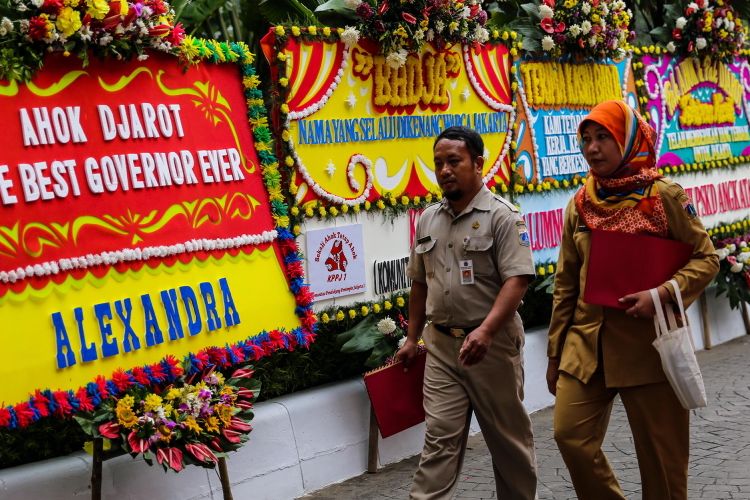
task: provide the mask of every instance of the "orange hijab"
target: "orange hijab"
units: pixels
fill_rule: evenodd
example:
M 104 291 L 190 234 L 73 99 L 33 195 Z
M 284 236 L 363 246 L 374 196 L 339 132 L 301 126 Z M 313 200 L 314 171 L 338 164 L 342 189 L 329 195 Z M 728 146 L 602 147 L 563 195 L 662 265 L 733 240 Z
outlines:
M 654 147 L 655 131 L 635 110 L 622 101 L 604 101 L 594 107 L 578 127 L 578 139 L 581 144 L 581 132 L 586 121 L 593 121 L 608 129 L 618 144 L 624 160 L 612 176 L 606 178 L 598 176 L 590 171 L 583 185 L 574 196 L 578 214 L 588 228 L 631 233 L 648 233 L 663 237 L 668 235 L 668 222 L 655 180 L 663 177 L 657 172 Z

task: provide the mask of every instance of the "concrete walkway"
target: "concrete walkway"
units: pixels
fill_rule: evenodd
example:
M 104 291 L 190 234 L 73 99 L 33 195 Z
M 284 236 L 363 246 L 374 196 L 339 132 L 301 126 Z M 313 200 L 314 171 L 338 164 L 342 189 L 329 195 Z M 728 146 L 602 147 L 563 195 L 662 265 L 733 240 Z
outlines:
M 750 499 L 750 337 L 745 336 L 698 354 L 709 398 L 709 406 L 694 412 L 691 418 L 691 452 L 689 486 L 689 499 Z M 418 458 L 418 456 L 387 466 L 375 474 L 366 474 L 302 497 L 306 499 L 328 500 L 406 499 Z M 566 470 L 552 437 L 552 409 L 545 409 L 532 415 L 534 427 L 539 474 L 538 499 L 576 499 Z M 634 449 L 624 410 L 618 398 L 614 408 L 604 448 L 629 499 L 641 499 L 640 478 Z M 496 499 L 493 476 L 489 455 L 481 435 L 470 437 L 468 451 L 455 498 L 460 500 L 469 499 Z

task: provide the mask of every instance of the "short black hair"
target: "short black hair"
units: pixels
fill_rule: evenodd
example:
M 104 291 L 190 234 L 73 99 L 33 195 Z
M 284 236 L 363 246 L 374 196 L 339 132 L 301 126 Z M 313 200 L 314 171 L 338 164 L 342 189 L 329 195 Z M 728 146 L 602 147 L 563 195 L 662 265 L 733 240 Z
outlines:
M 433 150 L 437 143 L 442 139 L 457 140 L 464 142 L 472 159 L 483 156 L 484 154 L 484 145 L 483 140 L 480 134 L 474 130 L 470 128 L 462 126 L 451 126 L 440 133 L 435 140 L 433 144 Z

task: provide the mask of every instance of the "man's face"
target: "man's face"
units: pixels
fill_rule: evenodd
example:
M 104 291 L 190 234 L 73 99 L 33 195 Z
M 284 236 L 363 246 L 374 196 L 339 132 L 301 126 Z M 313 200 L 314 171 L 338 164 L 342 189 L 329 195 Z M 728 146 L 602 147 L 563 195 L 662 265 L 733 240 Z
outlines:
M 451 201 L 459 201 L 468 197 L 472 197 L 481 186 L 483 157 L 472 158 L 466 145 L 462 140 L 442 139 L 435 144 L 434 151 L 434 165 L 438 184 L 446 198 Z
M 583 154 L 593 173 L 600 177 L 610 177 L 615 173 L 622 162 L 622 155 L 616 141 L 608 129 L 596 122 L 590 121 L 585 124 L 581 132 L 582 148 Z

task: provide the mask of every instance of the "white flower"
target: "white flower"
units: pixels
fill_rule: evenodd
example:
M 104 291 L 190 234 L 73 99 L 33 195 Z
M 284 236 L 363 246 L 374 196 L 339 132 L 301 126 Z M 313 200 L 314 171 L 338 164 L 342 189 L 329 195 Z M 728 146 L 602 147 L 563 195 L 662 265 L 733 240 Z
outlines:
M 679 17 L 676 21 L 676 25 L 675 23 L 676 28 L 682 30 L 685 26 L 687 22 L 687 21 L 685 17 Z
M 462 10 L 460 14 L 460 17 L 466 19 L 468 19 L 471 14 L 470 8 L 467 6 L 465 6 Z
M 388 66 L 394 69 L 397 69 L 405 65 L 407 59 L 408 53 L 405 49 L 402 48 L 397 51 L 390 52 L 386 57 L 386 62 Z
M 581 28 L 578 24 L 574 24 L 569 27 L 569 31 L 572 36 L 577 37 L 581 32 Z
M 545 51 L 549 51 L 553 48 L 555 47 L 555 43 L 552 38 L 552 37 L 548 35 L 544 37 L 543 36 L 541 43 L 542 43 L 542 47 Z
M 738 261 L 744 263 L 742 264 L 746 264 L 750 263 L 750 252 L 743 252 L 738 255 L 737 258 Z
M 431 29 L 428 29 L 425 38 L 427 41 L 431 41 L 434 40 L 435 36 L 435 32 Z
M 744 267 L 744 264 L 740 262 L 737 262 L 730 267 L 730 271 L 733 273 L 738 273 L 742 271 Z
M 698 10 L 699 8 L 698 4 L 694 2 L 690 2 L 687 6 L 688 9 Z
M 476 26 L 473 36 L 473 39 L 480 43 L 486 43 L 489 39 L 489 33 L 487 29 L 479 25 Z
M 728 249 L 730 253 L 732 253 L 736 252 L 737 248 L 735 244 L 730 244 L 725 247 L 726 248 Z
M 581 28 L 582 32 L 584 35 L 588 34 L 591 30 L 592 26 L 590 22 L 586 20 L 581 23 Z
M 729 250 L 725 247 L 723 248 L 717 249 L 715 252 L 717 256 L 718 256 L 720 260 L 724 260 L 730 254 Z
M 606 4 L 605 3 L 601 3 L 600 6 L 601 15 L 605 17 L 608 13 L 609 15 L 609 10 Z
M 748 247 L 748 243 L 746 241 L 742 241 L 739 243 L 739 247 L 744 249 Z
M 41 8 L 44 3 L 44 0 L 32 0 L 32 4 L 37 8 Z
M 379 332 L 383 335 L 391 335 L 396 329 L 396 324 L 394 320 L 390 317 L 386 317 L 382 319 L 377 323 L 377 328 Z
M 355 27 L 347 26 L 345 30 L 341 33 L 340 37 L 343 42 L 347 48 L 349 48 L 357 44 L 360 37 L 360 33 Z
M 362 2 L 360 1 L 362 0 L 344 0 L 344 3 L 349 9 L 356 10 Z
M 551 18 L 552 18 L 554 13 L 553 9 L 545 4 L 541 4 L 539 7 L 539 13 L 542 19 Z
M 13 25 L 12 21 L 8 18 L 7 17 L 3 17 L 1 22 L 0 20 L 0 36 L 3 36 L 9 33 L 13 32 Z
M 598 42 L 598 40 L 596 36 L 595 35 L 591 37 L 590 37 L 588 42 L 591 47 L 595 47 Z
M 590 13 L 591 9 L 591 4 L 587 2 L 583 2 L 581 6 L 581 11 L 586 15 L 588 15 Z
M 444 21 L 438 20 L 435 23 L 435 32 L 438 34 L 442 32 L 445 27 Z
M 405 336 L 401 338 L 400 338 L 398 342 L 398 347 L 399 349 L 403 347 L 404 346 L 407 339 L 407 337 Z
M 707 45 L 706 39 L 702 37 L 698 37 L 697 39 L 696 37 L 696 46 L 697 50 L 701 50 L 705 48 Z
M 414 40 L 418 41 L 424 39 L 425 33 L 425 31 L 421 29 L 418 29 L 413 35 Z
M 674 53 L 676 49 L 674 42 L 670 41 L 666 46 L 667 50 L 671 53 Z

